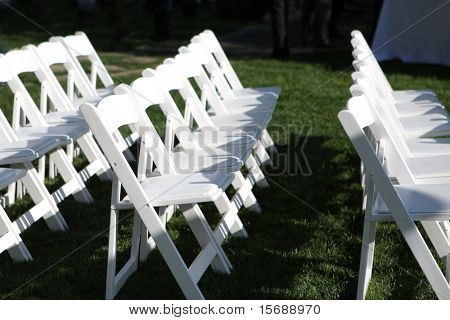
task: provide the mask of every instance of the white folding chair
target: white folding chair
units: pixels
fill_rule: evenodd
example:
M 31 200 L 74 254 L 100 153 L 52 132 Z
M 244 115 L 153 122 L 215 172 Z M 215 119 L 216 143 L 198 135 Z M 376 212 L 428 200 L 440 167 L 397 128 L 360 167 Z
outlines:
M 96 93 L 96 96 L 103 97 L 113 94 L 115 86 L 112 78 L 96 51 L 86 34 L 83 32 L 79 31 L 72 35 L 61 37 L 52 37 L 49 41 L 57 41 L 64 44 L 72 56 L 77 59 L 86 58 L 90 61 L 90 71 L 89 78 L 92 86 Z M 101 86 L 97 88 L 98 79 L 100 80 Z
M 396 102 L 401 103 L 415 102 L 420 103 L 439 103 L 439 100 L 435 93 L 429 89 L 411 90 L 393 90 L 390 84 L 385 76 L 374 55 L 364 37 L 362 33 L 358 30 L 354 30 L 351 34 L 352 38 L 352 44 L 354 47 L 358 45 L 360 49 L 364 50 L 367 54 L 366 53 L 366 58 L 372 62 L 372 67 L 382 85 L 392 94 Z M 353 39 L 357 41 L 355 43 Z
M 258 96 L 270 94 L 277 97 L 281 94 L 281 89 L 277 87 L 253 88 L 244 88 L 218 40 L 214 33 L 210 30 L 205 30 L 196 37 L 194 37 L 193 41 L 199 41 L 208 49 L 210 53 L 215 59 L 223 75 L 226 79 L 231 91 L 235 98 L 253 96 Z
M 253 211 L 260 212 L 261 208 L 252 192 L 252 188 L 256 180 L 253 168 L 249 165 L 249 173 L 247 178 L 239 171 L 245 163 L 252 162 L 248 159 L 251 155 L 251 151 L 255 141 L 248 136 L 230 136 L 228 141 L 225 135 L 208 145 L 208 136 L 199 143 L 196 136 L 192 134 L 191 129 L 187 126 L 178 110 L 171 114 L 165 109 L 167 116 L 165 139 L 165 146 L 174 162 L 174 170 L 178 173 L 184 173 L 218 171 L 233 172 L 234 178 L 232 182 L 233 187 L 236 191 L 231 202 L 237 212 L 242 205 Z M 146 124 L 148 128 L 152 128 L 155 138 L 157 133 L 146 112 L 152 106 L 167 104 L 167 98 L 154 77 L 144 77 L 136 80 L 132 83 L 131 88 L 121 85 L 117 89 L 128 93 L 134 97 L 136 106 L 141 112 L 142 121 Z M 141 250 L 141 259 L 146 259 L 146 254 L 147 250 Z M 180 141 L 178 145 L 174 145 L 175 137 Z M 158 140 L 160 145 L 164 144 L 162 140 Z M 220 244 L 223 238 L 217 239 Z M 214 132 L 210 132 L 214 136 Z
M 3 207 L 0 207 L 0 254 L 7 250 L 10 256 L 14 261 L 18 262 L 31 260 L 31 255 L 22 240 L 19 233 L 14 229 L 13 222 L 9 218 Z M 22 169 L 16 169 L 0 168 L 0 190 L 18 181 L 26 175 L 26 170 Z
M 47 89 L 46 93 L 50 99 L 54 98 L 53 105 L 58 112 L 51 112 L 45 115 L 47 122 L 57 124 L 84 121 L 78 109 L 81 104 L 85 102 L 96 103 L 100 101 L 101 97 L 97 96 L 95 91 L 92 87 L 78 60 L 71 56 L 65 45 L 59 42 L 43 42 L 36 47 L 32 45 L 26 46 L 26 49 L 32 52 L 35 56 L 40 68 L 35 74 L 41 83 L 47 83 Z M 65 92 L 60 82 L 50 68 L 55 65 L 62 65 L 67 73 L 67 92 Z M 115 133 L 119 139 L 126 156 L 129 161 L 135 161 L 133 154 L 127 148 L 132 145 L 133 141 L 126 141 L 119 133 Z M 89 151 L 93 156 L 98 153 L 98 148 L 91 147 L 91 150 L 82 150 L 87 157 L 86 151 Z M 106 163 L 101 152 L 96 156 L 103 164 Z M 103 174 L 101 171 L 97 174 Z M 41 108 L 46 108 L 46 105 Z
M 74 79 L 73 83 L 76 85 L 80 82 L 82 86 L 86 85 L 87 83 L 91 84 L 92 90 L 82 93 L 82 99 L 75 99 L 75 105 L 77 106 L 81 105 L 81 103 L 89 101 L 91 103 L 109 95 L 113 94 L 115 86 L 112 78 L 87 36 L 84 32 L 76 32 L 75 34 L 64 37 L 54 37 L 50 38 L 50 42 L 57 42 L 63 45 L 72 59 L 72 63 L 77 72 L 80 76 Z M 137 142 L 138 134 L 133 132 L 125 138 L 123 145 L 130 146 Z M 88 75 L 87 71 L 81 65 L 81 58 L 87 58 L 90 63 L 90 71 Z M 126 151 L 125 155 L 129 161 L 135 161 L 131 152 Z M 97 87 L 98 78 L 100 80 L 101 86 Z
M 19 140 L 12 129 L 10 128 L 4 115 L 0 112 L 0 154 L 0 166 L 10 166 L 15 169 L 19 170 L 16 175 L 13 170 L 9 171 L 5 169 L 5 176 L 2 180 L 2 188 L 13 185 L 20 182 L 35 204 L 34 206 L 11 223 L 11 227 L 14 232 L 16 240 L 18 235 L 27 229 L 35 222 L 43 218 L 50 229 L 54 231 L 61 231 L 66 229 L 67 225 L 64 219 L 60 213 L 54 196 L 50 194 L 32 163 L 32 161 L 37 160 L 45 154 L 58 152 L 61 144 L 59 140 L 52 138 L 31 138 Z M 25 254 L 22 260 L 31 260 L 31 255 Z M 9 205 L 12 202 L 9 196 L 5 199 Z
M 12 126 L 8 123 L 7 119 L 0 113 L 2 129 L 5 133 L 5 140 L 11 142 L 34 138 L 43 138 L 54 141 L 59 147 L 49 154 L 49 158 L 56 167 L 64 180 L 64 184 L 52 194 L 56 202 L 59 203 L 67 197 L 71 195 L 79 202 L 90 203 L 93 199 L 86 187 L 81 175 L 77 172 L 67 155 L 62 149 L 62 146 L 66 146 L 74 142 L 74 138 L 80 140 L 82 135 L 86 135 L 89 129 L 85 126 L 63 126 L 59 127 L 49 126 L 37 108 L 33 100 L 18 75 L 24 72 L 33 72 L 36 68 L 32 55 L 25 51 L 21 50 L 14 50 L 9 52 L 4 56 L 0 56 L 0 66 L 3 76 L 3 82 L 6 82 L 14 95 L 13 117 Z M 44 180 L 44 175 L 45 163 L 44 154 L 40 155 L 39 168 L 41 172 L 41 179 Z M 14 201 L 14 186 L 12 186 L 9 195 L 10 201 Z M 27 123 L 20 123 L 19 118 L 22 113 Z
M 372 52 L 367 50 L 364 46 L 360 45 L 357 39 L 353 39 L 352 44 L 355 48 L 352 53 L 356 62 L 355 69 L 361 64 L 364 64 L 367 76 L 371 78 L 377 88 L 384 97 L 393 103 L 397 112 L 400 117 L 406 117 L 435 114 L 442 114 L 446 116 L 448 115 L 445 108 L 442 103 L 438 102 L 423 101 L 397 102 L 390 85 L 374 57 Z
M 386 102 L 390 106 L 386 110 L 388 116 L 394 119 L 398 122 L 409 138 L 430 137 L 442 137 L 450 135 L 450 119 L 448 114 L 438 113 L 426 114 L 411 116 L 400 117 L 399 113 L 396 108 L 394 103 L 385 92 L 376 87 L 375 80 L 370 77 L 370 72 L 367 71 L 367 66 L 365 61 L 359 61 L 354 63 L 355 70 L 360 71 L 352 76 L 359 76 L 368 80 L 371 85 L 374 92 L 379 98 Z
M 416 157 L 412 155 L 408 147 L 395 130 L 389 130 L 384 121 L 382 121 L 377 109 L 372 106 L 369 99 L 366 107 L 359 110 L 359 115 L 363 115 L 363 112 L 371 112 L 370 116 L 375 120 L 371 130 L 373 134 L 375 141 L 379 141 L 383 140 L 384 144 L 383 148 L 386 154 L 390 154 L 394 153 L 402 159 L 400 160 L 392 156 L 386 158 L 385 165 L 387 174 L 393 179 L 401 183 L 416 184 L 427 184 L 450 183 L 450 169 L 448 165 L 450 158 L 449 154 L 444 154 Z M 358 96 L 362 95 L 369 97 L 362 88 L 358 86 L 352 86 L 352 96 Z M 372 198 L 373 186 L 364 185 L 366 200 Z M 450 281 L 450 257 L 448 254 L 445 259 L 447 262 L 447 274 Z M 450 230 L 450 225 L 448 222 L 442 223 L 443 231 L 447 234 Z M 407 169 L 402 168 L 403 164 Z
M 203 104 L 208 104 L 211 108 L 212 112 L 217 115 L 242 114 L 258 116 L 262 113 L 271 117 L 275 108 L 275 104 L 262 105 L 258 100 L 259 98 L 236 99 L 230 100 L 222 100 L 215 90 L 214 85 L 206 73 L 201 64 L 193 53 L 188 48 L 184 49 L 183 47 L 178 50 L 184 52 L 177 55 L 173 58 L 166 59 L 164 63 L 169 64 L 176 64 L 185 78 L 195 80 L 199 88 L 201 88 L 201 99 Z
M 200 143 L 204 143 L 206 147 L 213 147 L 213 144 L 209 143 L 207 136 L 213 132 L 219 132 L 219 134 L 213 134 L 215 139 L 224 138 L 226 141 L 226 136 L 250 135 L 258 140 L 261 134 L 261 128 L 257 124 L 253 124 L 250 119 L 248 122 L 239 123 L 239 117 L 233 118 L 225 125 L 222 121 L 222 126 L 218 127 L 212 119 L 202 107 L 200 102 L 188 80 L 182 77 L 175 65 L 160 65 L 157 70 L 147 69 L 143 71 L 144 77 L 155 77 L 164 93 L 164 102 L 161 107 L 166 115 L 172 115 L 181 124 L 189 124 L 190 120 L 185 121 L 192 116 L 199 127 L 193 133 L 197 133 Z M 253 156 L 249 156 L 246 163 L 247 168 L 251 169 L 257 184 L 261 187 L 268 187 L 268 184 L 256 160 Z M 185 118 L 178 107 L 170 92 L 174 90 L 178 91 L 184 99 L 185 107 Z M 257 156 L 261 164 L 271 159 L 258 141 L 255 147 Z M 240 154 L 234 155 L 241 159 L 246 157 Z M 232 151 L 245 151 L 245 148 L 239 148 Z M 224 140 L 215 142 L 223 145 Z M 219 148 L 225 148 L 224 145 Z M 231 144 L 232 149 L 234 144 Z
M 254 137 L 259 141 L 256 147 L 257 156 L 262 163 L 270 163 L 270 157 L 264 149 L 268 145 L 264 145 L 262 141 L 266 127 L 270 119 L 271 115 L 263 113 L 257 113 L 248 115 L 244 113 L 236 114 L 217 115 L 211 116 L 207 113 L 204 106 L 188 79 L 184 77 L 183 72 L 174 64 L 169 61 L 157 67 L 158 78 L 161 84 L 166 91 L 178 91 L 186 102 L 187 106 L 185 110 L 185 117 L 191 117 L 197 124 L 199 128 L 215 127 L 222 131 L 229 131 L 234 132 L 241 131 Z M 152 69 L 147 69 L 142 73 L 151 75 Z
M 276 105 L 277 99 L 274 95 L 247 96 L 236 98 L 228 91 L 230 91 L 217 63 L 202 44 L 197 42 L 189 44 L 189 46 L 179 48 L 180 54 L 187 54 L 182 58 L 185 60 L 184 67 L 180 65 L 188 78 L 194 78 L 198 86 L 202 91 L 202 102 L 209 104 L 214 112 L 227 112 L 232 115 L 247 114 L 256 110 L 260 113 L 259 118 L 264 117 L 268 120 L 271 118 Z M 276 153 L 276 148 L 271 136 L 265 127 L 261 135 L 261 142 L 264 147 Z M 201 65 L 200 69 L 196 69 L 192 68 L 186 69 L 186 65 L 197 65 Z M 199 72 L 199 76 L 193 75 Z
M 384 149 L 384 139 L 379 140 L 379 149 L 375 150 L 366 135 L 364 130 L 369 130 L 376 136 L 381 132 L 376 129 L 377 124 L 371 114 L 365 95 L 349 99 L 346 110 L 341 111 L 338 116 L 345 130 L 363 163 L 365 169 L 368 173 L 367 177 L 374 188 L 372 199 L 368 199 L 365 218 L 358 290 L 358 298 L 364 298 L 367 290 L 371 275 L 375 242 L 375 230 L 377 222 L 394 220 L 438 298 L 443 299 L 450 299 L 450 285 L 438 265 L 415 223 L 421 222 L 439 255 L 444 258 L 450 253 L 449 234 L 445 234 L 441 223 L 447 224 L 450 217 L 450 202 L 447 195 L 450 190 L 450 183 L 417 185 L 413 182 L 398 181 L 399 185 L 394 185 L 385 170 L 383 163 L 387 156 L 391 157 L 390 161 L 397 164 L 393 170 L 396 177 L 408 177 L 398 172 L 403 171 L 408 173 L 408 167 L 396 150 L 388 140 L 387 149 Z
M 155 140 L 154 132 L 143 123 L 141 111 L 136 107 L 132 96 L 127 94 L 106 97 L 96 107 L 90 104 L 85 104 L 80 108 L 113 169 L 115 174 L 113 179 L 112 202 L 107 285 L 107 298 L 113 298 L 129 276 L 137 268 L 140 238 L 139 233 L 141 229 L 139 225 L 141 219 L 186 297 L 190 299 L 202 299 L 203 295 L 198 287 L 197 283 L 209 265 L 219 271 L 229 273 L 231 266 L 218 241 L 230 233 L 246 233 L 237 215 L 237 211 L 224 192 L 233 180 L 233 175 L 225 172 L 181 174 L 174 173 L 172 160 L 167 154 L 163 146 Z M 154 207 L 174 206 L 179 206 L 202 249 L 192 264 L 188 269 L 165 228 L 164 216 L 159 216 Z M 121 271 L 116 276 L 116 259 L 117 227 L 119 210 L 128 210 L 135 209 L 131 257 Z M 124 125 L 133 125 L 141 138 L 141 151 L 138 172 L 140 177 L 136 177 L 121 151 L 112 133 Z M 213 202 L 222 215 L 223 222 L 213 233 L 196 203 Z M 161 175 L 146 177 L 145 170 L 148 166 L 147 161 L 153 161 Z M 122 198 L 120 191 L 122 184 L 127 196 Z

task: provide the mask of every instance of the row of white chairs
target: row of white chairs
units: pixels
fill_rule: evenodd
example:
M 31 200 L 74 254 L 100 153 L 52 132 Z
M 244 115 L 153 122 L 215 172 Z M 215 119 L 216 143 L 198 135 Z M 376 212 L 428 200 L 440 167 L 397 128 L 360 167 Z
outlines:
M 450 168 L 450 142 L 448 138 L 450 126 L 449 117 L 444 106 L 433 91 L 427 89 L 394 91 L 360 31 L 352 31 L 352 40 L 354 63 L 353 84 L 350 89 L 352 97 L 348 102 L 345 110 L 341 111 L 338 116 L 348 136 L 362 161 L 363 209 L 365 213 L 357 298 L 364 299 L 366 295 L 372 273 L 374 255 L 376 226 L 378 222 L 394 221 L 435 293 L 439 299 L 450 299 Z M 435 258 L 437 254 L 443 261 L 444 270 Z M 423 228 L 423 232 L 416 226 L 419 221 Z M 431 248 L 425 238 L 430 240 Z
M 204 31 L 192 39 L 190 44 L 179 49 L 179 53 L 156 68 L 143 70 L 142 76 L 129 85 L 121 84 L 117 86 L 86 35 L 80 32 L 66 37 L 55 37 L 37 47 L 27 46 L 21 50 L 14 50 L 0 57 L 2 82 L 6 82 L 15 95 L 13 124 L 4 123 L 14 135 L 14 144 L 25 143 L 30 150 L 33 140 L 27 134 L 39 140 L 39 146 L 43 145 L 42 141 L 53 141 L 59 147 L 50 146 L 45 150 L 33 153 L 33 159 L 17 162 L 26 171 L 5 171 L 4 186 L 9 185 L 12 193 L 19 189 L 13 184 L 19 180 L 25 183 L 23 174 L 31 175 L 54 207 L 53 216 L 42 208 L 43 216 L 52 228 L 67 228 L 56 204 L 71 193 L 83 202 L 93 201 L 83 183 L 94 174 L 106 179 L 112 177 L 111 211 L 106 292 L 106 298 L 114 298 L 127 279 L 137 268 L 139 260 L 145 260 L 152 248 L 158 247 L 170 270 L 187 298 L 200 300 L 203 296 L 197 284 L 208 267 L 224 273 L 231 272 L 232 266 L 221 246 L 227 235 L 248 236 L 238 214 L 239 208 L 244 207 L 257 212 L 262 211 L 252 191 L 254 185 L 269 186 L 260 167 L 270 163 L 269 150 L 275 152 L 276 148 L 267 130 L 280 92 L 278 88 L 244 88 L 238 78 L 215 35 L 210 31 Z M 175 212 L 179 208 L 202 249 L 189 268 L 181 257 L 166 228 L 166 224 Z M 118 273 L 116 263 L 119 214 L 120 210 L 134 210 L 133 236 L 130 258 Z M 45 160 L 39 162 L 38 172 L 30 162 L 42 157 L 49 154 L 49 177 L 57 173 L 65 174 L 70 167 L 73 178 L 69 182 L 78 186 L 50 196 L 42 182 L 46 174 Z M 8 232 L 0 230 L 1 240 L 15 237 L 15 242 L 4 247 L 13 257 L 18 250 L 25 251 L 28 261 L 31 256 L 20 239 L 20 232 L 7 216 L 2 214 Z M 24 72 L 34 73 L 41 84 L 40 106 L 36 105 L 18 76 Z M 222 219 L 212 231 L 198 203 L 213 202 Z M 72 166 L 75 141 L 90 162 L 89 167 L 78 173 Z M 158 108 L 165 116 L 165 133 L 160 135 L 150 119 Z M 66 91 L 50 68 L 54 64 L 62 64 L 68 74 Z M 90 73 L 80 63 L 81 58 L 88 58 Z M 138 155 L 134 155 L 130 148 L 135 142 L 139 142 Z M 135 175 L 129 162 L 137 159 L 138 167 Z M 235 189 L 231 198 L 224 192 L 228 189 Z M 181 99 L 174 99 L 174 92 L 179 93 Z M 28 183 L 24 188 L 33 196 Z M 32 223 L 41 216 L 34 216 Z M 67 150 L 60 149 L 67 144 Z M 62 224 L 55 225 L 54 220 Z

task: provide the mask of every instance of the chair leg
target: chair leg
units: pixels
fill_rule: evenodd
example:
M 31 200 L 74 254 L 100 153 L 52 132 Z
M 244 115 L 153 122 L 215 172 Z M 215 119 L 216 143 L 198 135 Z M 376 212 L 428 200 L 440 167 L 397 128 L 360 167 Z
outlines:
M 139 261 L 143 262 L 146 261 L 151 251 L 156 248 L 156 244 L 149 234 L 149 233 L 147 229 L 143 223 L 141 223 L 140 240 Z
M 439 299 L 443 299 L 450 300 L 450 286 L 440 268 L 434 259 L 432 254 L 414 222 L 406 219 L 402 220 L 398 219 L 396 222 L 403 236 L 420 266 L 432 288 Z
M 42 156 L 39 160 L 38 167 L 38 171 L 42 181 L 44 181 L 46 173 L 46 156 Z
M 259 141 L 258 141 L 254 149 L 255 155 L 258 161 L 260 166 L 272 166 L 272 161 L 263 144 Z
M 214 202 L 219 212 L 223 215 L 214 232 L 216 240 L 219 244 L 222 244 L 227 235 L 230 234 L 235 237 L 241 237 L 245 238 L 248 237 L 248 234 L 240 219 L 238 215 L 238 208 L 235 203 L 231 202 L 224 193 Z
M 257 200 L 252 191 L 252 186 L 251 182 L 246 180 L 242 173 L 239 171 L 234 174 L 234 179 L 232 183 L 233 188 L 236 190 L 236 195 L 240 196 L 240 200 L 245 208 L 256 213 L 261 213 L 261 208 Z
M 54 179 L 56 176 L 57 175 L 55 165 L 52 159 L 49 156 L 49 168 L 48 173 L 49 171 L 49 177 L 50 179 Z
M 278 153 L 278 151 L 274 142 L 267 129 L 264 129 L 262 133 L 262 135 L 261 139 L 266 149 L 273 154 Z
M 141 223 L 140 235 L 141 235 L 139 255 L 139 260 L 142 262 L 146 261 L 151 251 L 156 248 L 156 244 L 149 234 L 148 231 L 143 223 Z M 167 223 L 173 216 L 175 210 L 175 206 L 167 206 L 165 207 L 160 207 L 158 213 L 163 224 L 166 228 Z
M 118 213 L 119 211 L 115 209 L 111 209 L 110 216 L 109 238 L 107 268 L 106 293 L 105 298 L 109 300 L 114 298 L 116 294 L 115 278 L 116 276 L 116 264 L 117 256 L 116 258 L 117 248 L 117 229 Z
M 184 294 L 187 299 L 204 299 L 203 295 L 200 290 L 196 282 L 191 275 L 189 270 L 186 265 L 175 246 L 167 231 L 165 229 L 154 209 L 147 205 L 138 210 L 140 216 L 153 238 L 158 247 L 160 252 Z
M 367 174 L 362 165 L 361 166 L 361 178 L 362 196 L 362 212 L 365 212 L 367 206 L 368 192 L 368 185 L 369 181 L 366 176 Z
M 271 187 L 265 178 L 264 174 L 258 164 L 255 158 L 251 155 L 247 159 L 245 164 L 250 173 L 252 179 L 254 184 L 263 189 Z
M 180 205 L 180 209 L 185 217 L 201 248 L 207 247 L 211 242 L 216 252 L 216 256 L 212 262 L 211 265 L 213 269 L 219 272 L 230 274 L 232 266 L 228 258 L 222 248 L 220 244 L 217 243 L 215 239 L 212 231 L 201 210 L 198 205 Z
M 376 222 L 372 221 L 365 220 L 363 234 L 361 252 L 361 256 L 359 274 L 358 280 L 357 299 L 360 300 L 364 300 L 365 298 L 372 273 L 373 262 L 375 246 Z
M 14 262 L 19 262 L 32 261 L 32 256 L 23 242 L 19 234 L 15 232 L 11 222 L 4 209 L 0 205 L 0 239 L 5 236 L 12 236 L 10 239 L 9 247 L 7 250 L 10 256 Z M 6 246 L 2 245 L 2 249 L 1 247 L 0 250 L 4 250 Z
M 73 164 L 74 156 L 74 143 L 70 143 L 72 144 L 67 145 L 67 149 L 66 153 L 68 158 L 71 164 L 72 162 Z
M 94 201 L 77 171 L 75 169 L 70 161 L 67 157 L 66 153 L 63 152 L 61 148 L 59 148 L 50 154 L 50 156 L 53 160 L 55 164 L 65 183 L 73 182 L 76 184 L 76 188 L 72 194 L 77 201 L 83 203 L 91 203 Z M 69 195 L 64 193 L 63 191 L 62 194 L 54 194 L 60 202 L 63 199 Z
M 35 204 L 38 204 L 42 202 L 46 204 L 45 208 L 47 211 L 42 214 L 49 228 L 53 231 L 62 231 L 68 228 L 67 224 L 60 212 L 55 201 L 42 182 L 38 173 L 31 163 L 24 163 L 25 167 L 27 170 L 27 175 L 21 179 L 22 183 L 24 184 Z M 32 222 L 26 222 L 29 224 Z
M 447 254 L 445 258 L 444 256 L 445 272 L 445 276 L 448 283 L 450 284 L 450 254 Z M 447 222 L 443 223 L 442 222 L 442 227 L 445 234 L 448 242 L 450 243 L 450 227 L 449 229 L 450 224 Z
M 101 167 L 96 174 L 97 174 L 100 179 L 104 181 L 112 179 L 112 175 L 110 167 L 105 157 L 89 132 L 77 140 L 77 142 L 83 152 L 90 163 L 93 163 L 97 161 L 100 162 Z
M 10 206 L 14 204 L 16 199 L 16 193 L 17 183 L 15 182 L 8 186 L 7 197 L 7 205 Z

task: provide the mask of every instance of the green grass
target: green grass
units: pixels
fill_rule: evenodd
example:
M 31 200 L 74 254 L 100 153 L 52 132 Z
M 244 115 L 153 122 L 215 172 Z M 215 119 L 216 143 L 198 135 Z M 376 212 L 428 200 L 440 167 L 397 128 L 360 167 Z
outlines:
M 272 188 L 254 191 L 264 211 L 259 215 L 243 210 L 239 212 L 250 237 L 246 239 L 230 239 L 224 244 L 224 248 L 234 267 L 232 275 L 221 275 L 208 270 L 199 285 L 207 299 L 354 299 L 356 292 L 362 229 L 361 194 L 359 183 L 359 160 L 335 116 L 349 97 L 350 72 L 347 68 L 351 65 L 350 53 L 339 51 L 296 56 L 286 62 L 269 59 L 233 59 L 233 64 L 244 84 L 248 86 L 279 86 L 284 89 L 269 131 L 274 135 L 280 154 L 274 161 L 274 167 L 265 170 Z M 68 198 L 59 206 L 70 227 L 69 232 L 51 233 L 42 221 L 23 234 L 23 238 L 34 258 L 32 263 L 14 264 L 5 252 L 0 257 L 0 297 L 11 299 L 103 299 L 105 286 L 109 215 L 110 183 L 104 183 L 95 178 L 86 185 L 96 200 L 93 205 L 82 205 Z M 378 229 L 373 276 L 367 298 L 372 299 L 434 299 L 435 295 L 395 226 L 391 224 L 381 224 Z M 182 294 L 159 253 L 156 249 L 130 279 L 118 295 L 117 299 L 183 299 Z M 395 89 L 432 87 L 447 105 L 450 101 L 448 68 L 434 66 L 412 65 L 391 62 L 382 65 Z M 190 261 L 198 250 L 195 240 L 183 218 L 177 214 L 170 222 L 169 229 L 183 257 Z M 147 66 L 153 67 L 165 57 L 159 56 L 145 63 L 132 62 L 132 54 L 112 55 L 108 53 L 101 56 L 108 65 L 124 66 L 128 70 L 138 70 Z M 131 219 L 126 219 L 120 226 L 119 256 L 123 261 L 128 254 L 131 234 Z M 5 88 L 0 88 L 0 107 L 10 116 L 10 103 Z M 13 216 L 24 211 L 29 203 L 26 199 L 7 210 Z M 122 82 L 130 83 L 140 72 L 132 72 L 119 78 Z M 205 205 L 205 212 L 210 220 L 218 220 L 212 209 Z M 39 88 L 30 80 L 29 87 L 35 94 Z M 34 43 L 42 38 L 33 35 L 29 37 Z M 300 169 L 295 171 L 296 158 L 300 159 Z M 27 37 L 15 37 L 24 42 Z M 59 182 L 47 181 L 50 186 Z

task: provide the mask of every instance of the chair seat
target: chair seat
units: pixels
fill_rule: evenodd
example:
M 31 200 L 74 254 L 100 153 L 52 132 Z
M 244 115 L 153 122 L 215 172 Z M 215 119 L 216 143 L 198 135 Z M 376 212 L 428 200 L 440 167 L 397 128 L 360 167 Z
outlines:
M 439 114 L 429 114 L 413 117 L 403 117 L 399 119 L 404 129 L 408 134 L 411 138 L 416 137 L 434 137 L 445 136 L 450 135 L 450 124 L 449 119 L 447 115 Z
M 53 138 L 59 140 L 63 144 L 68 144 L 72 143 L 89 131 L 86 124 L 82 124 L 80 125 L 69 125 L 42 127 L 24 127 L 15 130 L 17 137 L 21 140 L 41 138 Z
M 426 185 L 410 185 L 394 186 L 401 200 L 410 214 L 412 219 L 416 221 L 423 221 L 427 220 L 438 221 L 445 221 L 450 219 L 450 184 L 428 184 Z M 374 203 L 374 215 L 378 215 L 388 214 L 389 212 L 385 203 L 378 194 Z
M 446 155 L 427 157 L 418 157 L 414 158 L 406 159 L 407 164 L 415 178 L 418 179 L 444 178 L 449 179 L 450 177 L 450 154 Z
M 264 114 L 260 114 L 251 116 L 239 114 L 232 114 L 234 115 L 218 116 L 212 116 L 211 119 L 216 127 L 220 130 L 227 130 L 233 132 L 233 130 L 237 130 L 243 133 L 248 134 L 257 139 L 259 139 L 263 130 L 267 127 L 268 122 L 269 122 L 271 118 Z
M 223 131 L 218 131 L 220 135 L 215 136 L 210 132 L 193 131 L 193 135 L 197 140 L 200 149 L 212 156 L 232 156 L 242 160 L 246 160 L 252 151 L 257 141 L 252 137 L 239 132 L 233 133 L 239 130 L 235 130 L 228 135 L 224 134 Z
M 426 89 L 421 89 L 423 90 L 397 90 L 392 93 L 395 100 L 395 101 L 400 102 L 428 102 L 433 103 L 440 102 L 438 98 L 434 92 L 430 90 Z
M 248 146 L 253 147 L 256 141 L 253 137 L 247 134 L 240 132 L 236 132 L 233 130 L 216 130 L 215 128 L 212 130 L 202 129 L 201 131 L 197 130 L 192 132 L 192 134 L 201 147 L 207 146 L 208 147 L 214 147 L 226 145 L 230 144 Z
M 4 144 L 0 147 L 0 165 L 6 165 L 18 163 L 29 162 L 39 158 L 57 147 L 61 144 L 59 140 L 44 138 L 40 139 L 34 139 L 22 140 L 15 142 Z
M 181 150 L 172 153 L 172 158 L 179 173 L 185 174 L 203 171 L 201 172 L 209 171 L 214 172 L 218 171 L 229 172 L 235 172 L 240 170 L 244 164 L 240 159 L 230 155 L 219 155 L 209 154 L 201 149 L 190 149 L 186 150 Z
M 234 99 L 224 100 L 223 103 L 226 109 L 230 111 L 233 110 L 236 111 L 230 113 L 236 113 L 246 111 L 255 110 L 274 111 L 277 101 L 276 96 L 268 95 L 259 97 L 255 98 L 252 97 L 248 98 L 247 97 Z
M 450 138 L 423 138 L 419 139 L 411 139 L 405 140 L 413 156 L 418 157 L 438 155 L 450 155 Z
M 53 112 L 49 113 L 44 116 L 45 120 L 50 124 L 63 124 L 67 123 L 80 122 L 84 123 L 85 121 L 84 117 L 82 115 L 79 111 L 56 111 L 58 112 Z
M 160 206 L 208 202 L 215 201 L 231 183 L 233 179 L 233 174 L 219 172 L 221 173 L 204 173 L 169 175 L 148 178 L 141 183 L 141 185 L 148 196 L 153 206 Z
M 276 105 L 270 105 L 270 106 L 254 104 L 237 104 L 233 103 L 231 104 L 227 103 L 228 101 L 224 103 L 225 107 L 229 113 L 230 114 L 244 114 L 249 116 L 253 116 L 259 114 L 257 113 L 262 113 L 266 115 L 266 117 L 271 118 L 275 109 Z
M 17 181 L 26 175 L 27 171 L 23 169 L 0 168 L 0 189 L 3 189 L 13 183 Z
M 264 87 L 260 88 L 252 88 L 234 89 L 233 92 L 236 96 L 256 95 L 267 94 L 271 94 L 277 97 L 280 95 L 281 91 L 282 90 L 278 87 Z
M 253 148 L 253 144 L 249 145 L 242 145 L 230 143 L 226 144 L 213 146 L 212 145 L 208 146 L 203 145 L 195 148 L 195 149 L 178 146 L 173 151 L 195 152 L 197 154 L 201 154 L 206 155 L 210 157 L 218 159 L 218 158 L 233 157 L 239 160 L 239 161 L 243 161 L 249 157 L 252 152 Z
M 395 106 L 401 117 L 417 116 L 424 115 L 443 114 L 441 115 L 448 116 L 447 112 L 445 108 L 442 104 L 435 103 L 431 104 L 427 103 L 401 102 L 403 103 L 397 103 Z

